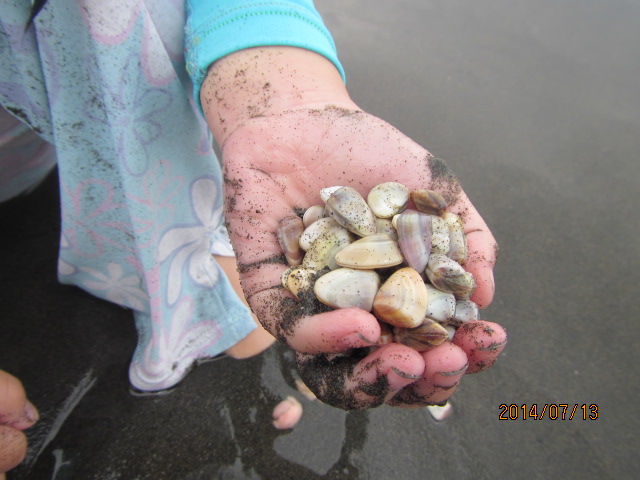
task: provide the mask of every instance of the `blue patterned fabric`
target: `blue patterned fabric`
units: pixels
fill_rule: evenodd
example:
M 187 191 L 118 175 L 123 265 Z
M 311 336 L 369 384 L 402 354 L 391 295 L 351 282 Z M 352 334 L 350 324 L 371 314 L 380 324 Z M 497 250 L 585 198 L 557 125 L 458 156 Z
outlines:
M 247 308 L 239 299 L 211 254 L 233 255 L 223 223 L 221 169 L 212 149 L 212 137 L 192 98 L 193 86 L 184 65 L 185 1 L 179 0 L 49 0 L 30 28 L 24 29 L 32 6 L 25 0 L 0 1 L 0 102 L 5 110 L 0 113 L 0 198 L 8 198 L 44 176 L 58 157 L 62 218 L 58 273 L 61 282 L 78 286 L 96 296 L 134 310 L 139 339 L 130 367 L 130 382 L 140 390 L 166 389 L 179 381 L 197 358 L 212 357 L 234 345 L 256 327 Z M 215 40 L 225 44 L 217 53 L 243 48 L 244 43 L 229 37 Z M 233 8 L 245 2 L 211 2 L 211 6 Z M 197 57 L 205 58 L 203 49 L 213 48 L 208 40 L 199 43 Z M 309 2 L 257 2 L 255 8 L 270 4 L 280 9 L 284 4 Z M 25 140 L 25 125 L 39 135 Z M 201 18 L 211 18 L 201 9 L 191 12 Z M 330 38 L 323 34 L 321 50 L 325 50 Z M 236 29 L 232 36 L 243 37 L 243 29 Z M 194 15 L 188 24 L 202 24 Z M 308 12 L 320 25 L 318 13 Z

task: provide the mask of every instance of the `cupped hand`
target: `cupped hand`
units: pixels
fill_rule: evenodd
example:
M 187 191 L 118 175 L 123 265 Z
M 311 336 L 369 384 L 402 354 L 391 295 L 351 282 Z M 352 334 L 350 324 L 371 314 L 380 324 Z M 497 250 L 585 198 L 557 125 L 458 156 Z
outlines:
M 17 378 L 4 371 L 0 370 L 0 478 L 6 472 L 18 465 L 25 458 L 27 447 L 27 440 L 22 430 L 31 427 L 38 419 L 38 413 L 34 406 L 28 401 L 22 383 Z
M 282 113 L 254 116 L 241 124 L 226 138 L 222 147 L 226 219 L 237 256 L 243 288 L 252 308 L 267 330 L 296 351 L 301 377 L 324 403 L 345 409 L 368 408 L 385 403 L 404 406 L 417 406 L 443 403 L 454 392 L 460 379 L 467 369 L 478 371 L 492 364 L 507 339 L 499 325 L 486 322 L 480 328 L 464 330 L 455 344 L 448 342 L 423 354 L 397 343 L 375 348 L 380 334 L 379 324 L 371 313 L 356 309 L 327 311 L 316 302 L 298 301 L 281 286 L 281 274 L 288 267 L 275 233 L 280 220 L 322 203 L 319 194 L 321 188 L 337 185 L 353 187 L 365 196 L 372 187 L 380 183 L 394 181 L 413 189 L 424 188 L 439 191 L 448 202 L 447 210 L 460 215 L 467 233 L 470 257 L 464 267 L 475 276 L 477 287 L 471 299 L 483 307 L 489 305 L 494 295 L 493 268 L 498 247 L 489 229 L 446 164 L 384 121 L 358 109 L 326 103 L 307 108 L 301 106 Z

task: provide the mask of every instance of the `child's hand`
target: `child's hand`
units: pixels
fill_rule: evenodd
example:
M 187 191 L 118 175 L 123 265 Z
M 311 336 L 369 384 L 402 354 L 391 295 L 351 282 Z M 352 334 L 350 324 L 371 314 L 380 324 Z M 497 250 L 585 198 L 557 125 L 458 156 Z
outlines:
M 439 191 L 450 203 L 448 210 L 461 216 L 468 234 L 469 258 L 465 267 L 474 274 L 478 285 L 472 299 L 483 307 L 491 302 L 494 290 L 492 268 L 495 261 L 496 243 L 486 225 L 443 162 L 432 157 L 429 153 L 382 120 L 360 111 L 326 106 L 255 119 L 238 128 L 227 141 L 223 151 L 226 205 L 226 217 L 240 267 L 242 282 L 251 306 L 266 329 L 298 352 L 299 371 L 305 381 L 321 400 L 341 408 L 366 408 L 385 402 L 400 404 L 423 404 L 443 402 L 452 394 L 467 365 L 467 357 L 461 349 L 449 343 L 423 354 L 396 343 L 382 347 L 364 358 L 338 357 L 327 361 L 326 353 L 337 353 L 374 344 L 380 335 L 378 323 L 373 315 L 362 310 L 348 309 L 319 313 L 305 310 L 305 305 L 292 301 L 291 295 L 280 286 L 280 276 L 287 267 L 275 234 L 279 220 L 321 202 L 318 192 L 321 188 L 334 185 L 351 185 L 365 195 L 374 185 L 388 181 L 396 181 L 412 189 L 427 188 Z
M 317 309 L 296 301 L 281 285 L 281 275 L 287 266 L 275 233 L 280 220 L 321 202 L 319 192 L 321 188 L 338 185 L 353 187 L 365 196 L 372 187 L 383 182 L 396 181 L 412 189 L 424 188 L 439 191 L 449 203 L 448 210 L 461 216 L 467 234 L 470 257 L 464 267 L 474 275 L 477 285 L 472 300 L 484 308 L 492 301 L 494 290 L 492 269 L 496 259 L 497 245 L 490 231 L 446 165 L 386 122 L 362 111 L 351 101 L 335 68 L 323 57 L 301 49 L 272 47 L 236 52 L 214 64 L 202 88 L 201 101 L 211 128 L 222 150 L 225 196 L 226 220 L 238 260 L 243 288 L 253 310 L 268 331 L 295 350 L 302 379 L 322 401 L 344 409 L 373 407 L 385 402 L 402 406 L 442 403 L 452 394 L 471 360 L 474 370 L 492 364 L 501 348 L 493 348 L 482 355 L 482 365 L 478 365 L 476 356 L 449 342 L 422 354 L 408 347 L 393 343 L 372 351 L 351 349 L 374 345 L 380 335 L 380 326 L 372 313 L 352 308 L 319 313 Z M 507 338 L 502 329 L 494 324 L 462 335 L 460 345 L 502 345 Z

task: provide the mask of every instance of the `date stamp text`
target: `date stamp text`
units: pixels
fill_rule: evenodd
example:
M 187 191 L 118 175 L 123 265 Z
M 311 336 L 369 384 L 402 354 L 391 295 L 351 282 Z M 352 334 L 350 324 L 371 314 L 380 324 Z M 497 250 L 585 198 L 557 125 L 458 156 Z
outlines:
M 499 420 L 541 420 L 544 418 L 551 420 L 596 420 L 599 416 L 598 404 L 501 404 L 499 407 Z

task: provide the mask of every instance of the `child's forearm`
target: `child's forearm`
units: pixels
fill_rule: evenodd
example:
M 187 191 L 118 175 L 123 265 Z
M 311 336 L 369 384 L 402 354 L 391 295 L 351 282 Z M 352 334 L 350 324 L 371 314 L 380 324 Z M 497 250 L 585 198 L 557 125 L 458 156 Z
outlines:
M 323 56 L 309 50 L 293 47 L 274 47 L 257 47 L 239 51 L 222 58 L 212 65 L 202 86 L 200 99 L 206 118 L 218 144 L 222 146 L 231 133 L 239 126 L 251 118 L 280 113 L 284 111 L 305 108 L 321 107 L 330 104 L 345 108 L 357 108 L 347 93 L 343 80 L 333 63 Z

